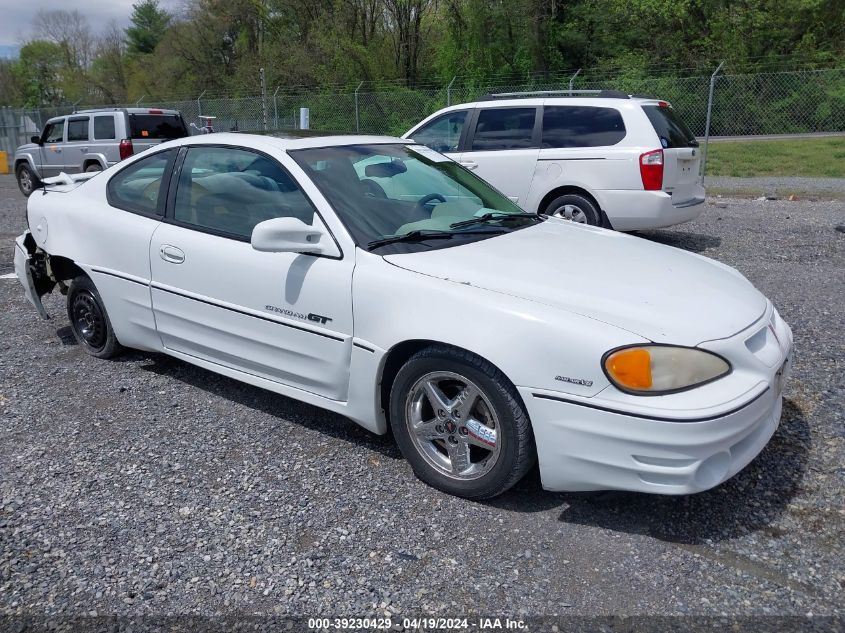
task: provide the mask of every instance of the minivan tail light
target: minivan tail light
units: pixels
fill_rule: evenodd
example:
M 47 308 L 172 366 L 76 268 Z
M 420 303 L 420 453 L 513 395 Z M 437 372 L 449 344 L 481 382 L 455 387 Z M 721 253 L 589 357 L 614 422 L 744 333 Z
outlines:
M 131 139 L 122 139 L 119 144 L 119 154 L 121 161 L 133 155 L 134 153 L 134 148 Z
M 663 184 L 664 162 L 663 149 L 653 150 L 640 155 L 640 172 L 644 190 L 661 190 Z

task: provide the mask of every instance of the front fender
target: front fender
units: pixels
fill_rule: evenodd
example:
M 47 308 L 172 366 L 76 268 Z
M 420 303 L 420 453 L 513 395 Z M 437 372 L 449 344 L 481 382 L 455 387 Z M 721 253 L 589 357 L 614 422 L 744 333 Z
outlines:
M 618 346 L 645 341 L 627 331 L 596 320 L 538 303 L 461 283 L 440 279 L 394 266 L 378 256 L 360 251 L 353 280 L 353 303 L 356 339 L 366 341 L 381 349 L 388 350 L 405 341 L 422 339 L 435 341 L 469 350 L 494 364 L 518 387 L 528 387 L 587 397 L 593 396 L 609 385 L 601 366 L 601 357 L 608 350 Z
M 38 157 L 29 152 L 20 152 L 15 154 L 14 165 L 15 170 L 17 170 L 18 165 L 25 162 L 29 168 L 40 178 L 41 174 L 37 166 L 38 162 Z

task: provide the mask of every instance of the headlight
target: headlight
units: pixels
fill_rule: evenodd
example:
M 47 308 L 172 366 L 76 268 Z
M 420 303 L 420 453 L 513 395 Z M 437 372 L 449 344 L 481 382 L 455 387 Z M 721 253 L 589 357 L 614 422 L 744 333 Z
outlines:
M 710 382 L 730 373 L 731 367 L 725 359 L 713 353 L 694 348 L 679 347 L 663 345 L 639 345 L 612 350 L 603 357 L 603 368 L 610 381 L 621 390 L 638 395 L 660 395 L 689 389 Z

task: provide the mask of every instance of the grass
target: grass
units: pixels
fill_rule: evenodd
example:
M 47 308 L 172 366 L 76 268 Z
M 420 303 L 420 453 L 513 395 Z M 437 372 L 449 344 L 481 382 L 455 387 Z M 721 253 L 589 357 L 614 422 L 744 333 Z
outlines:
M 845 177 L 845 137 L 829 137 L 823 138 L 784 140 L 731 141 L 710 142 L 707 159 L 707 175 L 742 177 L 768 176 L 833 177 Z

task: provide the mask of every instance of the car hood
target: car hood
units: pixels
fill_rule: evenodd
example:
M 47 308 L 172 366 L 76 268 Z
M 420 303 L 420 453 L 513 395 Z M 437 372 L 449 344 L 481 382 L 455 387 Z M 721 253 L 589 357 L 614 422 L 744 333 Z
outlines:
M 731 336 L 750 325 L 765 312 L 768 300 L 735 270 L 716 261 L 644 239 L 551 218 L 540 224 L 507 234 L 468 244 L 417 253 L 384 256 L 388 262 L 411 271 L 526 299 L 599 320 L 627 330 L 655 342 L 696 345 L 704 341 Z

